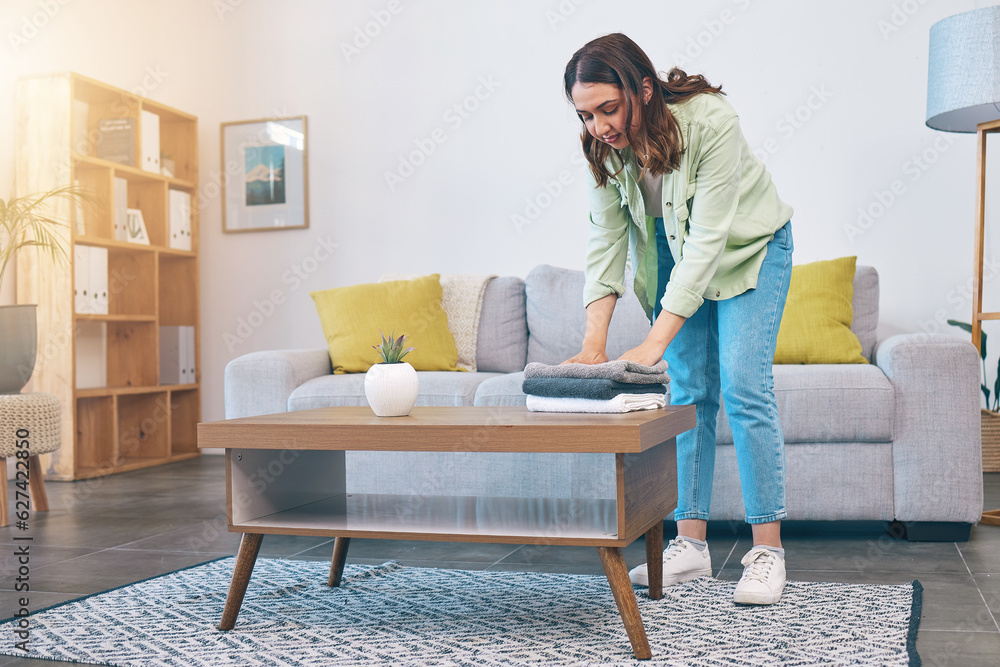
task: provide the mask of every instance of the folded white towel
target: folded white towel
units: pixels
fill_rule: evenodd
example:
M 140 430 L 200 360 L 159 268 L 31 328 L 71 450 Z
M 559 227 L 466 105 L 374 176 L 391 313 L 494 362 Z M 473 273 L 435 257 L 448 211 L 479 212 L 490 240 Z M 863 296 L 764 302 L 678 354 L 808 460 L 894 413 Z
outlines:
M 621 394 L 609 400 L 588 399 L 584 398 L 549 397 L 526 395 L 526 406 L 529 411 L 550 412 L 607 413 L 624 413 L 633 411 L 657 409 L 666 406 L 666 398 L 664 394 L 650 393 L 646 394 Z

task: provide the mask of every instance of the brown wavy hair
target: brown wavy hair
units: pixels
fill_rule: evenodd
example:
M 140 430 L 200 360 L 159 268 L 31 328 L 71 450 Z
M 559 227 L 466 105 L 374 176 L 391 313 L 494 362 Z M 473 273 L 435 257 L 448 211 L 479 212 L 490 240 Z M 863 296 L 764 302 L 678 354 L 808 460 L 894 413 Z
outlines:
M 614 33 L 592 40 L 578 50 L 569 61 L 564 72 L 565 96 L 573 104 L 572 89 L 576 83 L 602 83 L 614 85 L 625 92 L 626 108 L 625 135 L 636 154 L 647 156 L 642 168 L 657 176 L 677 169 L 684 149 L 680 126 L 666 105 L 681 102 L 700 93 L 723 93 L 721 86 L 712 86 L 702 74 L 690 75 L 676 67 L 669 70 L 665 80 L 660 78 L 648 57 L 636 43 L 622 33 Z M 610 145 L 593 137 L 587 130 L 584 122 L 581 138 L 583 151 L 599 186 L 605 186 L 612 175 L 607 169 L 606 162 L 613 149 Z M 633 110 L 633 103 L 643 99 L 643 80 L 651 78 L 653 93 L 649 103 Z M 638 113 L 639 122 L 636 128 L 632 127 L 633 113 Z

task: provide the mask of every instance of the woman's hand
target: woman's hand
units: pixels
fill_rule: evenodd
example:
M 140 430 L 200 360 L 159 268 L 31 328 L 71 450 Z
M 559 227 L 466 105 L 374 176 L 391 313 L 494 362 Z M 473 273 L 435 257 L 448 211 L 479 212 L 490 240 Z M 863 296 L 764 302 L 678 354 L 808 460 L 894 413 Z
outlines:
M 604 349 L 592 348 L 585 347 L 578 354 L 563 362 L 559 365 L 571 363 L 596 364 L 607 362 L 609 359 Z
M 620 356 L 619 360 L 631 361 L 649 366 L 655 365 L 663 356 L 667 348 L 687 319 L 664 310 L 660 312 L 643 343 Z
M 648 366 L 652 366 L 659 362 L 663 357 L 664 351 L 658 345 L 647 340 L 640 345 L 626 352 L 617 359 L 629 361 Z

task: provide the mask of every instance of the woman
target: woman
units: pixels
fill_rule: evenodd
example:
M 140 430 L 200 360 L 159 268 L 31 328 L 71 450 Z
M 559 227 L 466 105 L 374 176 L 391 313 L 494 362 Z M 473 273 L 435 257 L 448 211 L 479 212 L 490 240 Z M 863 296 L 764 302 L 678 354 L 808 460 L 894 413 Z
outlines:
M 697 427 L 677 437 L 678 505 L 675 514 L 678 535 L 663 552 L 663 585 L 712 574 L 706 536 L 713 476 L 720 391 L 733 432 L 747 521 L 752 527 L 753 547 L 742 560 L 745 568 L 733 601 L 746 604 L 773 604 L 780 599 L 785 583 L 784 553 L 780 538 L 780 520 L 785 517 L 784 443 L 773 391 L 772 362 L 791 272 L 791 207 L 780 200 L 769 174 L 747 145 L 734 109 L 702 75 L 690 76 L 675 67 L 661 80 L 646 54 L 624 34 L 610 34 L 587 43 L 568 62 L 564 77 L 565 92 L 583 122 L 582 144 L 594 181 L 590 194 L 590 235 L 587 247 L 584 298 L 588 321 L 582 351 L 567 362 L 600 363 L 608 360 L 604 347 L 616 300 L 623 294 L 627 255 L 631 255 L 634 289 L 653 325 L 644 342 L 620 357 L 650 366 L 666 358 L 671 376 L 671 403 L 696 405 Z M 645 564 L 631 571 L 632 582 L 648 586 Z

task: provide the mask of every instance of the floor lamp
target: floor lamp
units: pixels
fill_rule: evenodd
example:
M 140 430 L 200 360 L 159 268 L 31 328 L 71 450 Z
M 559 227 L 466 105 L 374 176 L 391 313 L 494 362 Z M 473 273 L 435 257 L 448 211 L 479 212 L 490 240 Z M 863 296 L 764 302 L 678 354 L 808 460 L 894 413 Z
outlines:
M 983 272 L 986 182 L 986 160 L 987 134 L 1000 132 L 1000 6 L 991 6 L 958 14 L 939 21 L 931 27 L 930 34 L 927 115 L 926 125 L 933 129 L 952 132 L 977 133 L 976 231 L 974 239 L 972 341 L 978 351 L 981 341 L 982 321 L 987 320 L 1000 320 L 999 312 L 982 312 Z M 1000 526 L 1000 509 L 983 512 L 981 523 Z

